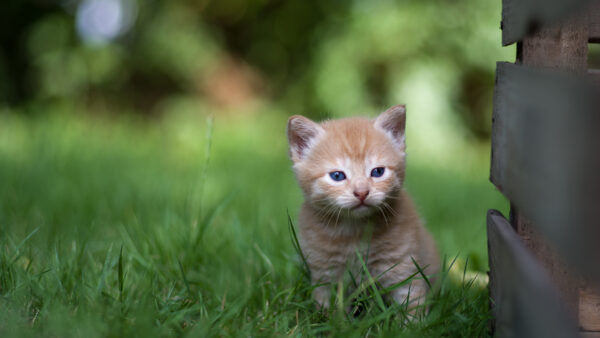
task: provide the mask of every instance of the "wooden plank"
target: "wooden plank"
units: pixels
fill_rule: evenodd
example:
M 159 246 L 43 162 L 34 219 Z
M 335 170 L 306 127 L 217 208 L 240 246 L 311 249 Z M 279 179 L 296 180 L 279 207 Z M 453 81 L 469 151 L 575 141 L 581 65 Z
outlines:
M 592 79 L 593 81 L 600 82 L 600 69 L 590 69 L 588 70 L 588 74 Z
M 583 331 L 585 332 L 580 332 L 580 337 L 583 338 L 600 338 L 600 332 L 589 332 Z
M 547 27 L 558 24 L 563 20 L 575 16 L 580 15 L 581 11 L 585 11 L 589 4 L 589 0 L 570 0 L 566 1 L 558 0 L 546 0 L 542 1 L 534 0 L 504 0 L 502 7 L 502 43 L 506 46 L 521 40 L 529 34 L 542 27 Z
M 588 42 L 590 38 L 590 31 L 596 17 L 593 12 L 596 8 L 598 1 L 594 0 L 593 7 L 584 15 L 579 15 L 551 26 L 544 26 L 524 37 L 521 42 L 517 62 L 536 67 L 544 67 L 559 68 L 574 73 L 587 73 L 587 66 Z M 578 315 L 579 324 L 582 329 L 593 330 L 594 324 L 600 317 L 600 313 L 592 311 L 584 305 L 589 305 L 588 299 L 580 297 L 580 290 L 583 284 L 581 278 L 570 269 L 563 259 L 551 245 L 540 234 L 530 220 L 513 205 L 511 212 L 511 223 L 526 246 L 543 266 L 553 282 L 561 290 L 560 298 L 571 312 Z M 572 112 L 562 112 L 563 119 L 569 119 Z M 567 229 L 566 224 L 562 227 Z
M 546 71 L 525 66 L 498 62 L 493 116 L 491 180 L 532 222 L 540 234 L 550 242 L 569 266 L 579 270 L 582 275 L 590 278 L 600 285 L 600 264 L 589 264 L 591 257 L 600 257 L 600 218 L 597 214 L 597 209 L 600 204 L 600 158 L 600 133 L 596 133 L 600 122 L 598 88 L 578 76 Z
M 523 64 L 539 67 L 559 67 L 570 71 L 583 72 L 587 71 L 588 37 L 588 24 L 587 17 L 577 17 L 552 26 L 547 26 L 541 27 L 536 31 L 522 38 L 521 47 L 521 54 L 518 61 Z
M 600 331 L 600 294 L 595 290 L 588 287 L 579 289 L 579 325 L 582 330 L 589 331 Z
M 567 308 L 573 313 L 578 314 L 579 306 L 579 289 L 582 283 L 580 279 L 573 276 L 573 271 L 569 271 L 563 259 L 558 254 L 554 248 L 550 246 L 536 230 L 529 219 L 527 219 L 514 205 L 511 210 L 511 223 L 526 247 L 547 272 L 553 283 L 562 292 L 558 295 Z
M 592 0 L 589 10 L 588 30 L 589 38 L 589 42 L 596 43 L 600 43 L 600 0 Z
M 545 271 L 523 244 L 508 222 L 498 211 L 490 210 L 487 217 L 488 246 L 490 270 L 490 295 L 492 299 L 492 312 L 495 318 L 494 332 L 497 337 L 573 337 L 577 336 L 577 326 L 572 313 L 566 310 L 558 296 L 559 292 L 551 282 Z

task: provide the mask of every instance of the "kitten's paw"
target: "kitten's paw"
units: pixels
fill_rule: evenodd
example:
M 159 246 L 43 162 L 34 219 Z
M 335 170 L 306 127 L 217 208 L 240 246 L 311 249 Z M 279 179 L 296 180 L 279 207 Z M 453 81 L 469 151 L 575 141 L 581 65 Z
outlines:
M 408 287 L 404 288 L 398 288 L 392 292 L 392 297 L 395 302 L 399 304 L 406 304 L 407 308 L 407 314 L 410 320 L 420 317 L 426 312 L 426 308 L 424 306 L 426 295 L 426 289 L 414 283 Z
M 317 304 L 317 309 L 327 311 L 330 307 L 330 298 L 331 294 L 329 288 L 324 286 L 321 286 L 316 288 L 313 292 L 313 297 Z

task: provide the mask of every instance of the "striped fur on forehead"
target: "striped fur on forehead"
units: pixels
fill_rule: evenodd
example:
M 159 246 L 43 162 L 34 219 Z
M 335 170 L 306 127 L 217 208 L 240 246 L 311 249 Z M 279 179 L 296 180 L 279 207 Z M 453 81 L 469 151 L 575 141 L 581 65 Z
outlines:
M 388 163 L 391 166 L 400 166 L 403 159 L 403 154 L 398 151 L 390 140 L 387 135 L 375 128 L 372 120 L 365 118 L 349 118 L 343 119 L 327 121 L 321 124 L 325 132 L 325 137 L 314 148 L 311 153 L 310 160 L 317 161 L 330 161 L 333 159 L 348 159 L 354 162 L 363 163 L 366 159 L 373 158 L 377 158 Z

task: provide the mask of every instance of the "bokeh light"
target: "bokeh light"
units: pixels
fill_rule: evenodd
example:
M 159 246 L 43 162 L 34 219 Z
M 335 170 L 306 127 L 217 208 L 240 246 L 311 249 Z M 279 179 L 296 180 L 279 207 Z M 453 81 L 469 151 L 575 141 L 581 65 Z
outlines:
M 83 0 L 77 9 L 76 20 L 77 31 L 79 35 L 86 43 L 97 44 L 105 44 L 115 39 L 125 33 L 131 26 L 135 18 L 135 3 L 131 0 Z

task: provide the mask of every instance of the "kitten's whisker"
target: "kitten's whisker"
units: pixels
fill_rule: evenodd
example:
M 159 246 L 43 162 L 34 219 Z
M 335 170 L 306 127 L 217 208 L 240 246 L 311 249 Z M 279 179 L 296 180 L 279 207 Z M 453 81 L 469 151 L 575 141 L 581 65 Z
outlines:
M 380 212 L 384 218 L 384 220 L 386 224 L 386 226 L 389 226 L 388 220 L 385 214 L 385 213 L 381 207 L 377 206 L 376 206 L 377 208 Z
M 330 202 L 330 198 L 328 197 L 323 197 L 325 198 L 316 199 L 312 199 L 313 202 L 317 202 L 328 201 Z
M 333 212 L 329 211 L 324 215 L 323 216 L 323 220 L 326 221 L 326 226 L 329 226 L 330 221 L 333 216 Z
M 326 215 L 323 217 L 327 217 L 326 220 L 327 220 L 326 227 L 328 227 L 330 223 L 333 218 L 334 214 L 335 216 L 336 209 L 334 205 L 332 205 L 332 206 L 329 210 L 328 208 Z
M 390 195 L 392 196 L 388 196 L 384 199 L 389 200 L 401 200 L 404 198 L 401 196 L 396 196 Z
M 327 200 L 327 202 L 319 206 L 321 207 L 315 210 L 317 213 L 321 213 L 329 211 L 331 207 L 335 207 L 335 204 L 327 199 L 323 199 L 322 201 Z
M 335 223 L 337 224 L 335 225 L 339 224 L 338 222 L 340 214 L 342 210 L 342 207 L 339 207 L 337 214 Z
M 400 215 L 386 202 L 382 202 L 381 205 L 387 209 L 393 216 L 397 217 Z
M 398 217 L 399 215 L 397 211 L 392 207 L 388 204 L 386 203 L 381 204 L 387 209 L 392 216 Z

